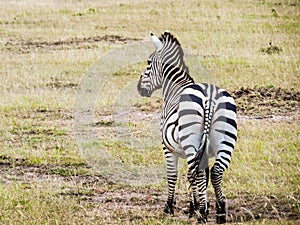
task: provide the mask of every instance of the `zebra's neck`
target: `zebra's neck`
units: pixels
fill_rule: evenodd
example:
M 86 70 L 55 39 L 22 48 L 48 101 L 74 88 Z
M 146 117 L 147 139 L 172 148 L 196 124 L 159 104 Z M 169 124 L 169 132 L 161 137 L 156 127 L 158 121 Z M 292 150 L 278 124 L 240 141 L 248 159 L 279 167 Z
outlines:
M 171 111 L 175 108 L 177 108 L 182 91 L 189 85 L 195 82 L 193 80 L 188 73 L 188 71 L 187 67 L 184 67 L 184 70 L 177 71 L 177 73 L 172 75 L 168 75 L 164 76 L 164 80 L 162 88 L 163 88 L 163 94 L 164 102 L 163 113 L 165 116 Z

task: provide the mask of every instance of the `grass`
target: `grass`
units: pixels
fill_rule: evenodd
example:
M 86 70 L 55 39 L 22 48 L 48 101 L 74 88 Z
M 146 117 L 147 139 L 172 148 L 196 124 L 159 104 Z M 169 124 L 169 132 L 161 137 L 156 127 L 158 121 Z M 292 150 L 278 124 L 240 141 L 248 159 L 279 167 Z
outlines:
M 0 7 L 5 9 L 0 16 L 0 176 L 0 224 L 195 224 L 178 208 L 176 217 L 169 217 L 161 213 L 167 194 L 165 180 L 155 184 L 136 187 L 114 183 L 99 175 L 88 164 L 87 156 L 78 150 L 73 125 L 73 114 L 74 96 L 83 76 L 102 55 L 127 43 L 139 40 L 148 40 L 149 29 L 158 35 L 167 29 L 174 33 L 184 48 L 197 55 L 199 65 L 191 64 L 193 76 L 199 81 L 211 81 L 232 92 L 241 88 L 270 87 L 296 93 L 300 87 L 299 66 L 299 20 L 299 2 L 291 0 L 273 1 L 225 1 L 221 3 L 217 1 L 144 1 L 128 0 L 120 2 L 102 1 L 45 1 L 33 2 L 23 0 L 19 1 L 0 1 Z M 299 222 L 299 135 L 299 107 L 296 99 L 287 111 L 269 111 L 293 116 L 282 120 L 248 120 L 239 122 L 239 137 L 232 163 L 225 175 L 223 185 L 229 204 L 229 215 L 232 221 L 250 224 L 291 224 Z M 93 129 L 96 139 L 82 143 L 86 151 L 91 150 L 90 160 L 102 156 L 98 149 L 103 149 L 128 165 L 151 165 L 165 161 L 159 146 L 160 140 L 158 130 L 152 129 L 161 109 L 161 100 L 156 96 L 150 99 L 139 99 L 135 102 L 125 102 L 128 97 L 137 99 L 136 84 L 141 72 L 145 69 L 145 62 L 130 65 L 117 71 L 100 87 L 95 106 Z M 181 161 L 180 178 L 178 182 L 178 207 L 185 208 L 188 199 L 185 162 Z M 132 105 L 127 114 L 122 114 L 125 108 L 115 106 L 124 103 Z M 267 110 L 251 110 L 251 116 L 264 114 Z M 208 190 L 210 202 L 214 202 L 211 184 Z M 206 68 L 204 76 L 197 67 Z
M 299 195 L 299 190 L 295 189 L 295 185 L 300 182 L 298 175 L 299 171 L 299 166 L 297 160 L 299 153 L 299 142 L 298 138 L 299 134 L 299 123 L 286 122 L 273 122 L 270 126 L 269 122 L 253 121 L 248 121 L 245 123 L 241 123 L 239 130 L 239 141 L 236 150 L 235 156 L 232 163 L 232 167 L 226 176 L 229 180 L 224 182 L 225 186 L 231 183 L 229 190 L 233 193 L 238 193 L 240 191 L 254 195 L 268 195 L 285 196 L 290 194 L 295 195 Z M 230 181 L 230 177 L 235 177 L 242 180 L 234 180 Z M 235 171 L 240 171 L 241 173 L 238 177 Z M 241 185 L 236 185 L 234 184 L 243 184 L 241 189 Z M 259 135 L 263 133 L 263 137 Z M 285 176 L 287 172 L 289 175 Z
M 1 185 L 0 189 L 1 195 L 1 223 L 14 224 L 63 224 L 66 220 L 69 223 L 76 223 L 81 220 L 81 218 L 85 216 L 84 211 L 84 205 L 81 206 L 76 199 L 69 196 L 62 196 L 51 188 L 43 187 L 43 189 L 36 187 L 30 187 L 16 183 L 15 184 Z

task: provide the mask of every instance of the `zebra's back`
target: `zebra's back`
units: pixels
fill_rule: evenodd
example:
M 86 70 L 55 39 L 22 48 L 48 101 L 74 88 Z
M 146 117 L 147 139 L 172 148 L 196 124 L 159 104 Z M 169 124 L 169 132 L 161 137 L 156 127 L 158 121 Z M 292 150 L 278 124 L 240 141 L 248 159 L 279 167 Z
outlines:
M 221 160 L 224 167 L 228 166 L 230 159 L 231 153 L 235 145 L 237 133 L 236 112 L 236 108 L 234 100 L 228 92 L 214 85 L 203 83 L 199 84 L 193 84 L 186 87 L 181 96 L 178 111 L 179 138 L 181 147 L 185 150 L 188 160 L 193 158 L 195 150 L 198 151 L 203 133 L 207 132 L 209 141 L 208 144 L 208 157 L 214 157 L 218 155 L 217 160 Z M 228 158 L 228 165 L 223 158 Z

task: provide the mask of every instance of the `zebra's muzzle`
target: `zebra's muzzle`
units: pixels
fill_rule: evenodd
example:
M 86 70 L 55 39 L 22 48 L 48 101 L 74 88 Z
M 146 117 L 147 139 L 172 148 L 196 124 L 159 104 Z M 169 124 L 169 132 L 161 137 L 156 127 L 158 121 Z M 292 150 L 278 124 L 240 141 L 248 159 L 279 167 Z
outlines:
M 151 91 L 145 88 L 138 88 L 138 91 L 141 96 L 146 97 L 150 97 L 152 93 L 150 92 Z
M 137 86 L 138 91 L 141 96 L 146 97 L 150 97 L 152 93 L 152 91 L 149 91 L 151 90 L 144 87 L 142 87 L 142 79 L 140 79 Z

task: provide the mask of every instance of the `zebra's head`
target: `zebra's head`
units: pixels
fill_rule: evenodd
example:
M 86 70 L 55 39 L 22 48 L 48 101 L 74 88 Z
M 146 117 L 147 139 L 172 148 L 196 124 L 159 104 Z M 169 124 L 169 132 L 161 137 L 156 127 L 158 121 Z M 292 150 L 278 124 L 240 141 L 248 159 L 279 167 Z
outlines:
M 178 41 L 169 31 L 165 31 L 160 38 L 156 37 L 151 31 L 151 39 L 155 47 L 155 51 L 150 55 L 147 61 L 147 68 L 142 74 L 139 80 L 138 85 L 138 91 L 141 96 L 150 97 L 154 91 L 163 87 L 165 83 L 170 81 L 172 78 L 169 71 L 183 71 L 188 74 L 188 69 L 185 65 L 183 61 L 183 51 Z

